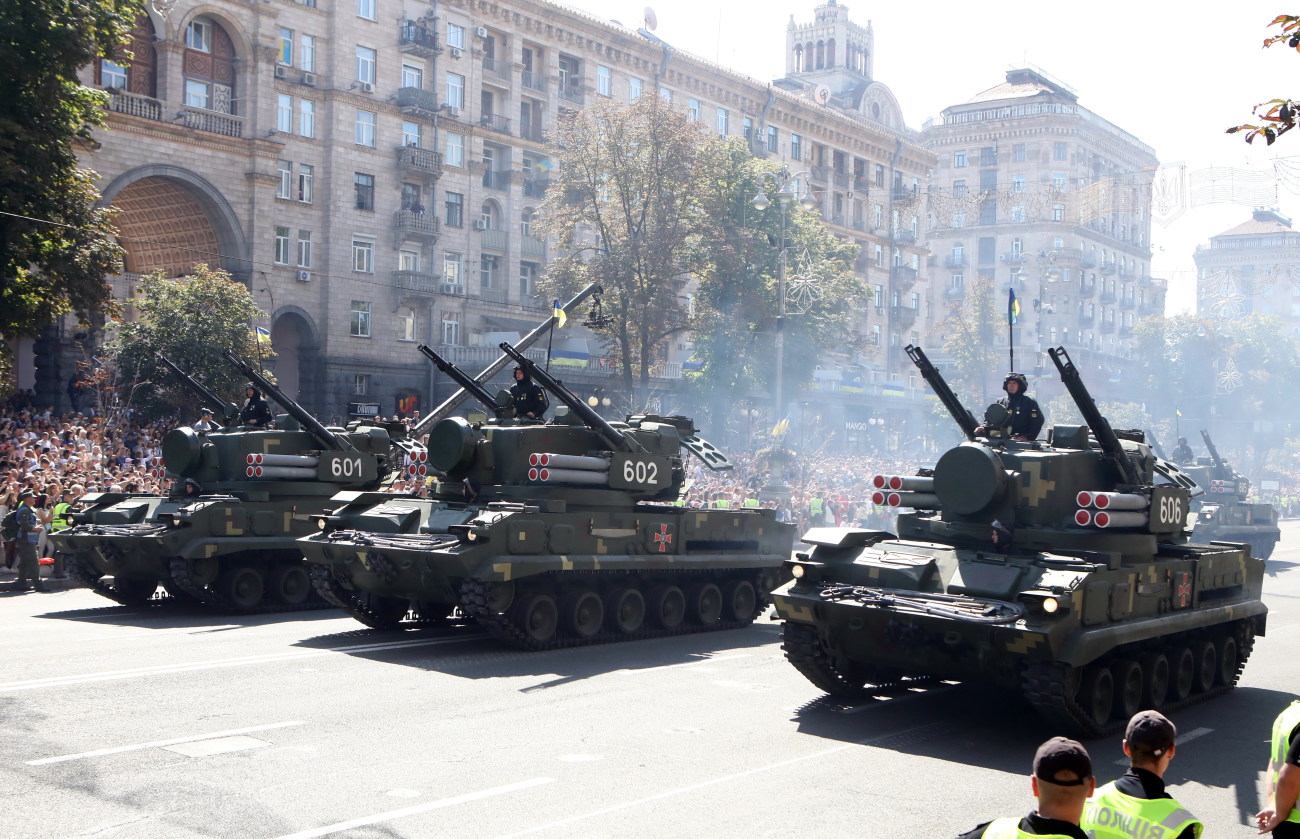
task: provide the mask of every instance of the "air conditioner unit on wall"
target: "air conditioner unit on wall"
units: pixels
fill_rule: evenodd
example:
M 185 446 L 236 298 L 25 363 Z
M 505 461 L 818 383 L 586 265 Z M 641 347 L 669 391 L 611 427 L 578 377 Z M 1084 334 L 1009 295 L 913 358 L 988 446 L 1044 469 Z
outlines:
M 449 47 L 449 54 L 452 59 L 459 59 L 461 56 L 463 51 L 460 47 Z
M 315 86 L 317 83 L 316 73 L 304 72 L 302 76 L 302 84 L 310 86 Z
M 479 26 L 475 28 L 475 36 L 478 38 L 486 38 L 488 35 L 487 27 Z
M 473 223 L 474 229 L 478 231 L 482 231 L 486 229 L 486 223 L 481 219 L 476 219 Z
M 274 74 L 277 79 L 283 79 L 287 78 L 287 66 L 281 64 L 277 64 L 274 69 Z
M 374 85 L 369 82 L 358 82 L 358 88 L 361 92 L 368 93 L 373 93 L 374 89 Z
M 313 280 L 313 276 L 312 272 L 305 270 L 299 270 L 297 273 L 297 281 L 302 282 L 310 282 Z

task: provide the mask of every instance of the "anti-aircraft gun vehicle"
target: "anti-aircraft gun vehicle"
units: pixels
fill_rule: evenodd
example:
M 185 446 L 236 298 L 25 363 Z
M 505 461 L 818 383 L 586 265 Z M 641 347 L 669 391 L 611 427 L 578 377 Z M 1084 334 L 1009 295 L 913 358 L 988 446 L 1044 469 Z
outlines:
M 1241 544 L 1188 544 L 1185 519 L 1193 483 L 1173 465 L 1154 456 L 1141 431 L 1115 431 L 1101 414 L 1063 347 L 1047 350 L 1087 426 L 1056 425 L 1045 442 L 1011 440 L 1005 407 L 992 405 L 981 429 L 919 347 L 906 350 L 968 438 L 914 476 L 878 476 L 885 502 L 906 510 L 897 517 L 897 535 L 862 529 L 816 527 L 802 537 L 812 548 L 795 554 L 789 566 L 794 579 L 773 594 L 777 616 L 784 622 L 783 647 L 788 660 L 816 686 L 839 698 L 860 698 L 866 685 L 889 686 L 917 678 L 969 680 L 1016 690 L 1058 729 L 1089 737 L 1116 732 L 1138 708 L 1173 708 L 1226 691 L 1235 685 L 1257 635 L 1264 634 L 1267 609 L 1260 600 L 1264 563 Z
M 163 465 L 172 482 L 168 495 L 113 492 L 91 493 L 80 501 L 73 514 L 73 528 L 49 536 L 57 549 L 68 556 L 71 570 L 97 593 L 127 605 L 141 605 L 155 595 L 160 582 L 170 595 L 226 611 L 248 613 L 330 606 L 315 594 L 295 540 L 315 529 L 309 516 L 330 510 L 332 496 L 342 490 L 377 490 L 425 458 L 424 448 L 409 438 L 404 424 L 354 421 L 345 428 L 327 428 L 252 367 L 227 352 L 227 356 L 253 384 L 287 411 L 269 429 L 239 426 L 238 411 L 166 359 L 161 359 L 204 404 L 225 418 L 224 427 L 202 432 L 184 425 L 167 433 L 162 442 Z
M 698 436 L 690 418 L 644 414 L 619 422 L 607 421 L 509 343 L 500 344 L 503 351 L 559 402 L 554 419 L 545 423 L 511 418 L 509 393 L 492 396 L 482 385 L 426 347 L 419 349 L 497 417 L 473 424 L 459 417 L 442 417 L 429 431 L 428 464 L 438 477 L 428 498 L 344 492 L 335 499 L 342 503 L 331 515 L 320 517 L 321 533 L 299 540 L 318 592 L 370 627 L 388 628 L 440 621 L 457 609 L 507 643 L 530 650 L 749 625 L 767 605 L 794 537 L 792 525 L 777 522 L 773 509 L 702 510 L 685 506 L 685 448 L 714 470 L 732 468 L 724 455 Z
M 1225 541 L 1250 544 L 1252 554 L 1261 559 L 1268 559 L 1281 536 L 1276 509 L 1269 503 L 1246 501 L 1250 491 L 1250 481 L 1221 457 L 1207 431 L 1201 432 L 1209 457 L 1200 458 L 1196 464 L 1183 466 L 1182 471 L 1195 481 L 1207 493 L 1193 499 L 1191 508 L 1194 519 L 1191 541 L 1198 543 Z

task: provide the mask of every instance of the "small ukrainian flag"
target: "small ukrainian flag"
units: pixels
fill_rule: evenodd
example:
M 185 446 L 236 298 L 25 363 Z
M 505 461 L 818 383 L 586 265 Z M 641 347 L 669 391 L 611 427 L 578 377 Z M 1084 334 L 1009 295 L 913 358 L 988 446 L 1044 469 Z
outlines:
M 254 326 L 254 332 L 255 338 L 259 344 L 271 344 L 271 334 L 268 329 L 258 326 Z
M 567 321 L 567 315 L 558 298 L 553 300 L 553 310 L 552 314 L 556 321 L 555 325 L 557 329 L 564 327 Z

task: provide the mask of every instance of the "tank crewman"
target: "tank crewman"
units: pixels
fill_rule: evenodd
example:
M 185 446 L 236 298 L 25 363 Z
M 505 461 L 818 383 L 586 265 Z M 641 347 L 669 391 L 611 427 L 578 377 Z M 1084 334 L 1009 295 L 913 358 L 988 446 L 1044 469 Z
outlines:
M 1046 836 L 1056 839 L 1088 839 L 1087 834 L 1078 826 L 1085 803 L 1095 790 L 1090 757 L 1081 743 L 1062 737 L 1055 737 L 1043 743 L 1036 752 L 1031 779 L 1031 788 L 1037 800 L 1038 807 L 1022 819 L 1004 818 L 983 824 L 962 835 L 958 839 L 1019 839 L 1023 837 Z
M 1273 723 L 1269 769 L 1271 777 L 1271 794 L 1266 797 L 1270 805 L 1257 814 L 1256 823 L 1260 834 L 1270 832 L 1279 839 L 1297 839 L 1300 835 L 1300 804 L 1296 801 L 1300 792 L 1300 700 L 1295 700 L 1284 710 Z
M 1027 395 L 1028 383 L 1025 374 L 1011 371 L 1005 378 L 1002 387 L 1007 395 L 998 400 L 997 404 L 1004 406 L 1010 415 L 1009 422 L 1012 439 L 1021 441 L 1036 440 L 1045 420 L 1037 401 Z M 977 435 L 987 435 L 988 427 L 981 425 L 974 430 Z
M 510 390 L 516 417 L 522 419 L 529 419 L 540 420 L 549 406 L 549 400 L 543 388 L 539 385 L 532 381 L 527 371 L 521 366 L 515 366 L 513 374 L 515 381 Z
M 994 551 L 1003 554 L 1009 553 L 1014 537 L 1014 532 L 1012 528 L 998 520 L 994 520 L 991 525 L 991 540 Z
M 1193 464 L 1195 459 L 1192 451 L 1185 437 L 1179 436 L 1176 446 L 1172 452 L 1172 458 L 1175 463 L 1181 465 L 1186 465 Z
M 211 409 L 207 408 L 203 408 L 200 413 L 200 419 L 192 426 L 195 431 L 203 433 L 216 429 L 218 426 L 213 420 L 213 413 Z
M 246 399 L 240 411 L 240 422 L 245 425 L 256 427 L 269 427 L 274 422 L 274 417 L 270 407 L 257 389 L 254 383 L 250 382 L 246 386 Z
M 1163 777 L 1176 752 L 1176 726 L 1158 711 L 1146 710 L 1135 714 L 1128 723 L 1122 746 L 1131 763 L 1128 772 L 1117 780 L 1099 788 L 1086 804 L 1081 825 L 1094 839 L 1130 839 L 1135 835 L 1161 836 L 1170 839 L 1199 839 L 1204 825 L 1166 792 Z

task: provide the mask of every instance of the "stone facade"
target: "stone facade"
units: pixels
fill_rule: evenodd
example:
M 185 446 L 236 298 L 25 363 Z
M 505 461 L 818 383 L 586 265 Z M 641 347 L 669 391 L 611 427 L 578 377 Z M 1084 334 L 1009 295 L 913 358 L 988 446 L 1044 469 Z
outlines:
M 1273 210 L 1255 210 L 1251 219 L 1212 237 L 1207 246 L 1198 247 L 1194 257 L 1197 268 L 1197 313 L 1200 317 L 1225 321 L 1252 314 L 1279 317 L 1290 334 L 1300 336 L 1300 234 L 1292 228 L 1290 219 Z

